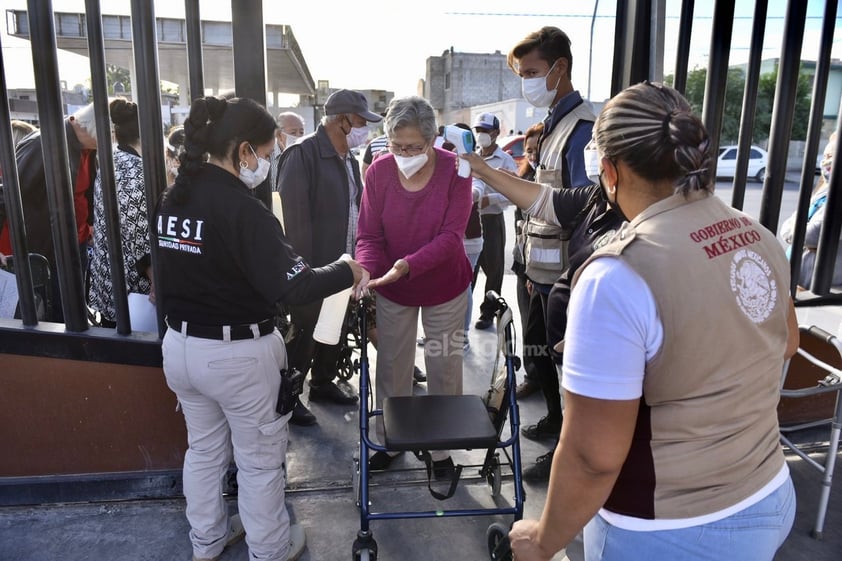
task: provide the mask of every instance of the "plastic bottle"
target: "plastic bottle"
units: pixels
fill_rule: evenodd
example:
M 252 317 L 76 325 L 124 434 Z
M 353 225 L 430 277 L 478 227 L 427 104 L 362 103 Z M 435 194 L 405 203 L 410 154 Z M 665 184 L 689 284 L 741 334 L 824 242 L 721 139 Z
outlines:
M 331 345 L 338 344 L 352 289 L 353 288 L 349 287 L 324 299 L 321 308 L 319 316 L 313 334 L 313 339 L 324 344 Z

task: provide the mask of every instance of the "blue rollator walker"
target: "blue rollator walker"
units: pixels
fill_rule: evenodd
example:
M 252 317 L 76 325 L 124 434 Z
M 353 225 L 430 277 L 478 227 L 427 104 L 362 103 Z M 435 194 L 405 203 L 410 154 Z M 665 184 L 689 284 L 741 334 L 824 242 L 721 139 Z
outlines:
M 368 339 L 365 312 L 358 313 L 361 339 L 360 376 L 360 456 L 354 460 L 354 489 L 360 512 L 360 529 L 352 546 L 353 561 L 376 561 L 378 553 L 377 544 L 369 527 L 370 521 L 421 518 L 461 517 L 483 515 L 512 515 L 515 522 L 523 517 L 524 492 L 521 475 L 521 458 L 519 436 L 519 413 L 514 391 L 519 360 L 515 353 L 512 311 L 502 297 L 491 291 L 486 296 L 486 301 L 495 304 L 498 337 L 497 352 L 490 386 L 485 396 L 475 395 L 419 395 L 384 398 L 382 409 L 374 409 L 367 350 Z M 457 465 L 447 494 L 438 493 L 429 486 L 432 464 L 430 450 L 486 450 L 484 462 L 479 467 L 479 475 L 490 485 L 493 498 L 500 496 L 502 480 L 501 452 L 505 457 L 513 476 L 514 499 L 510 507 L 391 512 L 375 512 L 370 502 L 370 485 L 369 451 L 411 451 L 426 464 L 428 488 L 437 500 L 449 499 L 455 493 L 462 469 L 469 466 Z M 486 533 L 489 556 L 492 561 L 512 560 L 507 527 L 500 523 L 492 523 Z M 369 431 L 371 419 L 382 415 L 385 431 L 385 444 L 380 445 L 369 440 Z M 509 435 L 502 435 L 508 418 Z

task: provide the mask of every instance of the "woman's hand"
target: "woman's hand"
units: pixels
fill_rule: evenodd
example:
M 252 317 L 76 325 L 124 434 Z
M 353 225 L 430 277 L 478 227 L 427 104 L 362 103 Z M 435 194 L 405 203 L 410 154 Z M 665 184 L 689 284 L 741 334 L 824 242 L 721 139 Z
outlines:
M 365 296 L 369 294 L 370 274 L 367 270 L 363 268 L 363 274 L 361 280 L 355 284 L 353 294 L 353 299 L 358 300 Z
M 353 276 L 353 285 L 356 286 L 362 279 L 365 271 L 361 265 L 347 254 L 343 254 L 339 259 L 339 260 L 347 263 L 351 269 Z
M 150 292 L 148 296 L 148 299 L 151 304 L 156 305 L 156 298 L 154 281 L 153 270 L 151 265 L 145 269 L 145 275 L 149 281 L 150 285 Z
M 513 527 L 509 534 L 509 538 L 514 559 L 518 561 L 550 561 L 553 555 L 545 550 L 538 542 L 538 531 L 539 521 L 529 519 L 525 519 L 514 523 Z
M 381 277 L 370 281 L 367 286 L 370 289 L 390 284 L 409 274 L 409 263 L 404 259 L 398 259 L 387 273 Z
M 472 171 L 473 176 L 481 179 L 488 171 L 492 169 L 484 159 L 478 154 L 474 152 L 462 154 L 458 156 L 458 157 L 468 161 Z

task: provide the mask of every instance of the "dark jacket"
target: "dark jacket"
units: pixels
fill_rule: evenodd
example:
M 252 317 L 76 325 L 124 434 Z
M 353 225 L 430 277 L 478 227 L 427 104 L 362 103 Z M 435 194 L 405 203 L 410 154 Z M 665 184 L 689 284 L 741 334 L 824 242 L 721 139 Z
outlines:
M 570 297 L 572 279 L 578 269 L 596 249 L 607 243 L 623 222 L 622 217 L 609 206 L 600 186 L 582 187 L 591 193 L 587 203 L 575 220 L 575 224 L 568 246 L 569 256 L 568 265 L 550 290 L 547 306 L 547 342 L 551 356 L 557 364 L 562 364 L 562 355 L 553 348 L 564 338 L 567 320 L 567 308 Z
M 333 146 L 324 127 L 321 123 L 313 134 L 284 150 L 279 165 L 278 182 L 283 208 L 284 226 L 286 237 L 302 258 L 314 267 L 320 267 L 332 262 L 346 252 L 350 198 L 346 165 Z M 358 161 L 351 154 L 350 158 L 355 182 L 359 187 L 355 196 L 357 207 L 360 203 L 362 184 Z
M 55 255 L 52 239 L 43 154 L 40 130 L 24 138 L 16 147 L 16 160 L 27 235 L 27 248 L 30 253 L 40 253 L 47 258 L 53 270 L 55 270 Z M 65 186 L 72 194 L 80 162 L 82 148 L 69 121 L 65 119 L 65 128 L 67 143 L 71 186 Z M 0 196 L 0 229 L 5 232 L 8 228 L 4 199 Z M 92 209 L 92 189 L 97 166 L 91 165 L 90 188 L 85 195 L 88 202 L 88 209 Z M 90 210 L 87 219 L 92 225 L 93 214 Z

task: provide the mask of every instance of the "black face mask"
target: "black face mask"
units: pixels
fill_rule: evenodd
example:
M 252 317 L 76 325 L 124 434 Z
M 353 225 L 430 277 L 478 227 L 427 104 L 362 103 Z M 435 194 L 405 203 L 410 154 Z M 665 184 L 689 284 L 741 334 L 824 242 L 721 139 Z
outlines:
M 603 200 L 607 202 L 614 213 L 624 221 L 628 222 L 629 221 L 616 201 L 618 196 L 618 188 L 615 186 L 615 201 L 610 200 L 602 178 L 602 173 L 601 171 L 598 178 L 600 189 L 600 195 Z

